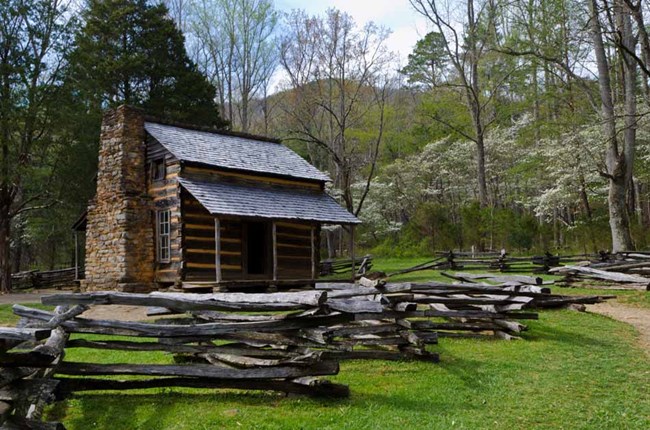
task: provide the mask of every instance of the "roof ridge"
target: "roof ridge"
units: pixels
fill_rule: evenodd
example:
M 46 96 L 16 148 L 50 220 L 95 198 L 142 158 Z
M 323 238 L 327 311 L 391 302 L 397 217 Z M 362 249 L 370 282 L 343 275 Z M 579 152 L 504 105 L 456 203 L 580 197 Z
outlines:
M 186 129 L 196 131 L 198 131 L 227 136 L 244 138 L 248 139 L 280 144 L 282 143 L 281 139 L 247 133 L 223 129 L 219 129 L 213 126 L 202 126 L 174 121 L 160 118 L 149 115 L 145 115 L 145 121 L 152 123 Z

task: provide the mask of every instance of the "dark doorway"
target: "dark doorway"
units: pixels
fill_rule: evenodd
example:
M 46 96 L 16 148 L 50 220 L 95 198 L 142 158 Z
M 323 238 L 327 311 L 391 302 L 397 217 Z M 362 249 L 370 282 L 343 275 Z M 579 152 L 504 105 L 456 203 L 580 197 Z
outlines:
M 270 239 L 270 231 L 268 223 L 256 222 L 245 223 L 245 235 L 246 253 L 245 257 L 246 261 L 247 274 L 252 275 L 263 275 L 269 273 Z

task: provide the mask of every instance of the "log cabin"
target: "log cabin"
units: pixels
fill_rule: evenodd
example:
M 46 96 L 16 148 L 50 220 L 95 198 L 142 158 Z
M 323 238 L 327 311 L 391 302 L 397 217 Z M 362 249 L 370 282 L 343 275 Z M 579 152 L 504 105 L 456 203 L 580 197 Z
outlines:
M 151 291 L 162 286 L 213 287 L 310 285 L 314 283 L 318 273 L 321 225 L 330 224 L 347 226 L 353 239 L 354 225 L 361 222 L 326 193 L 325 185 L 329 178 L 278 140 L 245 134 L 169 124 L 147 118 L 138 108 L 121 106 L 106 113 L 102 122 L 96 192 L 85 214 L 75 225 L 75 229 L 85 231 L 85 279 L 81 282 L 84 290 L 115 290 L 137 292 Z

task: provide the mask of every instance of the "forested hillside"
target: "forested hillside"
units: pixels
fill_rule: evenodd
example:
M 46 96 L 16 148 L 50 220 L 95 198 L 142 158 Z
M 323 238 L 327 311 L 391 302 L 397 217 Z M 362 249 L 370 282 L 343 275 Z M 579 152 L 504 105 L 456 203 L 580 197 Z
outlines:
M 303 11 L 280 12 L 271 0 L 167 0 L 165 4 L 144 0 L 6 0 L 0 6 L 0 284 L 6 290 L 10 272 L 72 264 L 74 249 L 71 228 L 93 194 L 101 111 L 123 103 L 140 106 L 153 116 L 278 137 L 333 178 L 330 193 L 364 221 L 358 244 L 373 253 L 388 255 L 426 255 L 444 249 L 502 249 L 517 252 L 621 250 L 646 247 L 650 239 L 650 42 L 645 23 L 650 3 L 639 0 L 409 0 L 414 13 L 427 19 L 429 30 L 404 60 L 388 50 L 386 41 L 391 29 L 355 20 L 334 8 L 312 16 Z M 337 231 L 327 233 L 335 243 Z

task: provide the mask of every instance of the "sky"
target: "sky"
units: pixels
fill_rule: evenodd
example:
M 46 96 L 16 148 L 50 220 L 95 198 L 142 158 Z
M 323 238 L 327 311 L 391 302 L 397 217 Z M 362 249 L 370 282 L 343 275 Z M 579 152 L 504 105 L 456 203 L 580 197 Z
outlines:
M 294 9 L 304 9 L 309 15 L 322 14 L 330 7 L 334 7 L 351 15 L 360 27 L 370 21 L 382 26 L 389 28 L 392 32 L 387 41 L 388 49 L 399 54 L 399 58 L 404 62 L 416 42 L 426 34 L 427 28 L 425 19 L 417 14 L 410 5 L 409 0 L 275 0 L 276 8 L 286 13 Z

